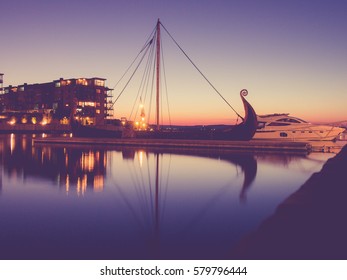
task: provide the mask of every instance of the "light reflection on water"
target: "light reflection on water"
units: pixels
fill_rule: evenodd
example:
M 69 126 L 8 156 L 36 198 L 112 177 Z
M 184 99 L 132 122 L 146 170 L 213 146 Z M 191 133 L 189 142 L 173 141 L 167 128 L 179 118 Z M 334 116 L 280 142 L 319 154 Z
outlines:
M 149 150 L 130 148 L 117 149 L 81 147 L 63 147 L 40 145 L 32 147 L 31 136 L 5 135 L 0 137 L 1 167 L 0 204 L 0 259 L 224 259 L 239 239 L 258 226 L 260 222 L 272 214 L 279 203 L 296 190 L 315 172 L 320 170 L 324 163 L 333 154 L 288 155 L 280 154 L 254 154 L 227 152 L 164 150 Z

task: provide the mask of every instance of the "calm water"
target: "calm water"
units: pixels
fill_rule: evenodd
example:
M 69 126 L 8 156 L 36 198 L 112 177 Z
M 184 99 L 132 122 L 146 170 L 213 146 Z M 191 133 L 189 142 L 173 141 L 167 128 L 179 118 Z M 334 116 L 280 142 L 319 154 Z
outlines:
M 31 136 L 1 135 L 0 140 L 1 163 L 0 182 L 0 259 L 225 259 L 240 238 L 257 227 L 261 221 L 268 217 L 285 198 L 296 190 L 315 172 L 320 170 L 325 161 L 334 155 L 315 153 L 308 155 L 252 154 L 229 152 L 218 153 L 175 150 L 151 150 L 124 148 L 61 147 L 42 145 L 32 146 Z

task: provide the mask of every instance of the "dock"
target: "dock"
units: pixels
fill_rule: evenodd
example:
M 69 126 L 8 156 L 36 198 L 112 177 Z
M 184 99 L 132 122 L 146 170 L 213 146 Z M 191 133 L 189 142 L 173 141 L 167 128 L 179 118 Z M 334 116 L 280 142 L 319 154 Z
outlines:
M 54 123 L 42 125 L 43 124 L 24 124 L 20 123 L 13 125 L 6 123 L 0 123 L 0 134 L 4 134 L 13 133 L 17 134 L 46 133 L 48 134 L 53 133 L 57 134 L 60 133 L 65 133 L 70 131 L 71 129 L 70 125 Z
M 245 141 L 235 141 L 213 140 L 198 140 L 176 139 L 123 139 L 101 138 L 89 138 L 67 137 L 47 137 L 43 138 L 34 138 L 34 145 L 38 144 L 61 145 L 76 145 L 80 146 L 84 145 L 93 146 L 115 146 L 138 147 L 142 148 L 151 147 L 171 148 L 194 149 L 234 150 L 243 151 L 265 151 L 288 152 L 294 152 L 307 153 L 312 151 L 312 147 L 311 144 L 304 142 L 293 142 L 271 141 L 261 141 L 257 140 Z

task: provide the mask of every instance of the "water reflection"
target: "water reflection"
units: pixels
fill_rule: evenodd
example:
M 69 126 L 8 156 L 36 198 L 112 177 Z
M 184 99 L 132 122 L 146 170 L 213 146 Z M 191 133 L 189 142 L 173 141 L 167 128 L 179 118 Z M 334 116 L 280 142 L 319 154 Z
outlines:
M 64 187 L 67 192 L 74 190 L 79 194 L 84 194 L 89 188 L 95 191 L 102 191 L 104 187 L 104 179 L 106 175 L 107 158 L 105 149 L 77 148 L 71 148 L 41 145 L 32 146 L 32 137 L 27 135 L 17 135 L 11 134 L 9 138 L 5 137 L 1 141 L 0 152 L 4 163 L 4 172 L 10 177 L 23 176 L 24 180 L 29 177 L 47 179 L 58 184 L 59 187 Z M 240 199 L 246 201 L 246 192 L 256 177 L 257 165 L 254 155 L 245 153 L 241 154 L 233 152 L 225 152 L 222 154 L 210 151 L 174 150 L 168 150 L 166 154 L 187 155 L 208 158 L 212 158 L 229 162 L 235 166 L 240 168 L 241 173 L 244 174 L 244 179 L 240 193 Z M 155 154 L 159 158 L 160 150 L 156 149 L 150 149 L 146 151 L 132 148 L 123 148 L 117 150 L 121 152 L 123 160 L 130 160 L 135 161 L 135 154 L 141 168 L 143 165 L 143 161 L 147 159 L 149 153 Z
M 7 176 L 15 178 L 19 176 L 25 180 L 31 177 L 45 179 L 55 183 L 60 187 L 65 188 L 66 192 L 75 191 L 79 194 L 84 194 L 88 188 L 97 191 L 101 191 L 104 187 L 104 180 L 107 162 L 105 151 L 99 150 L 81 149 L 67 148 L 61 147 L 53 148 L 45 145 L 34 147 L 32 144 L 32 137 L 27 135 L 17 135 L 11 134 L 9 137 L 3 136 L 0 148 L 1 157 L 4 165 L 4 172 Z
M 230 151 L 142 149 L 135 148 L 73 147 L 38 145 L 33 146 L 31 136 L 3 135 L 0 140 L 1 174 L 0 220 L 4 229 L 0 234 L 0 258 L 39 259 L 216 259 L 227 258 L 232 246 L 245 234 L 254 228 L 273 211 L 280 202 L 299 187 L 312 173 L 319 170 L 329 155 L 288 155 L 240 153 Z

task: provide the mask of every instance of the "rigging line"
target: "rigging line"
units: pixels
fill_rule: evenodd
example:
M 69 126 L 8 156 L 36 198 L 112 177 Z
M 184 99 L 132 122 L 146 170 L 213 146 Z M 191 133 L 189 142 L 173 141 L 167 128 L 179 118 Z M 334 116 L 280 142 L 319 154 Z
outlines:
M 171 168 L 171 158 L 172 154 L 169 154 L 169 160 L 167 172 L 166 183 L 164 187 L 164 191 L 163 196 L 164 198 L 162 199 L 163 203 L 161 214 L 161 217 L 159 218 L 163 219 L 166 208 L 167 195 L 169 183 L 170 172 Z
M 149 104 L 148 121 L 149 124 L 150 122 L 151 111 L 153 96 L 154 91 L 155 75 L 155 71 L 156 59 L 154 59 L 153 64 L 152 73 L 153 71 L 152 76 L 152 81 L 151 92 Z M 155 123 L 155 120 L 154 121 Z
M 163 98 L 160 98 L 159 103 L 160 101 L 159 109 L 160 107 L 160 116 L 159 123 L 161 123 L 161 125 L 164 125 L 164 120 L 163 107 L 162 103 L 163 105 Z M 160 92 L 163 87 L 162 84 L 162 79 L 159 80 L 160 86 Z M 161 77 L 161 73 L 159 73 L 160 78 Z M 160 56 L 159 58 L 159 63 L 160 61 Z M 160 40 L 160 44 L 161 46 L 161 42 Z M 160 51 L 162 51 L 161 48 Z
M 148 45 L 152 43 L 154 37 L 153 35 L 156 29 L 155 27 L 147 39 L 144 45 L 140 51 L 130 65 L 126 70 L 125 72 L 115 85 L 112 89 L 113 91 L 116 87 L 128 72 L 139 56 L 145 49 Z M 150 39 L 151 38 L 153 39 Z
M 232 180 L 228 182 L 223 186 L 219 188 L 217 193 L 212 196 L 203 206 L 201 210 L 192 217 L 191 219 L 182 230 L 181 232 L 182 234 L 186 234 L 190 232 L 193 227 L 205 216 L 212 207 L 217 205 L 217 203 L 220 199 L 224 198 L 224 196 L 227 192 L 230 187 L 230 184 L 234 181 Z
M 144 102 L 145 103 L 147 99 L 147 95 L 149 84 L 150 79 L 151 75 L 152 65 L 151 63 L 153 60 L 154 55 L 155 51 L 154 44 L 150 52 L 148 62 L 146 69 L 146 82 L 143 88 L 143 91 L 145 91 Z
M 155 51 L 155 49 L 154 44 L 150 52 L 145 70 L 144 74 L 143 85 L 142 83 L 141 95 L 143 107 L 145 104 L 147 99 L 147 95 L 148 91 L 149 83 L 151 75 L 151 70 L 153 58 Z M 145 109 L 144 107 L 143 109 Z
M 141 181 L 141 185 L 142 191 L 144 198 L 145 203 L 145 207 L 147 211 L 147 213 L 149 213 L 151 212 L 151 208 L 148 204 L 148 195 L 146 186 L 143 173 L 142 167 L 140 164 L 139 166 Z M 141 152 L 143 157 L 143 151 L 138 151 L 138 155 L 139 157 Z
M 140 95 L 141 90 L 143 91 L 143 86 L 146 74 L 147 74 L 148 64 L 149 66 L 152 56 L 151 56 L 153 53 L 154 45 L 152 45 L 150 52 L 147 58 L 147 61 L 143 76 L 142 77 L 140 85 L 138 91 L 137 95 L 133 104 L 133 106 L 130 115 L 128 119 L 131 120 L 136 104 L 138 104 L 138 103 L 139 95 L 141 100 L 142 94 L 142 92 Z M 134 119 L 136 119 L 138 111 L 138 106 L 135 113 L 135 115 Z
M 169 36 L 186 57 L 192 64 L 196 69 L 208 83 L 215 91 L 224 101 L 242 120 L 244 118 L 240 115 L 238 113 L 231 105 L 222 95 L 213 85 L 202 72 L 197 66 L 186 53 L 172 36 L 161 22 L 160 23 L 161 27 L 162 26 Z
M 167 105 L 168 115 L 169 123 L 170 127 L 172 125 L 171 120 L 171 116 L 169 102 L 168 92 L 167 85 L 166 73 L 165 69 L 164 56 L 163 45 L 161 42 L 161 51 L 162 49 L 161 53 L 162 59 L 161 59 L 163 67 L 162 66 L 163 70 L 164 81 L 166 96 Z
M 111 109 L 112 109 L 114 105 L 118 100 L 122 94 L 123 94 L 125 89 L 128 85 L 136 72 L 138 69 L 144 58 L 148 51 L 150 45 L 152 44 L 153 40 L 153 38 L 147 45 L 146 49 L 144 53 L 135 69 L 127 82 L 117 97 L 110 108 Z
M 147 166 L 148 181 L 148 185 L 150 196 L 150 203 L 151 215 L 153 218 L 154 214 L 154 209 L 153 194 L 153 190 L 151 177 L 150 168 L 149 156 L 148 152 L 146 152 Z
M 145 232 L 145 228 L 141 220 L 138 216 L 133 206 L 130 201 L 124 193 L 120 186 L 119 186 L 117 182 L 113 182 L 114 186 L 115 186 L 124 202 L 129 209 L 135 220 L 138 224 L 141 229 Z
M 163 107 L 162 102 L 163 104 L 163 98 L 160 98 L 160 117 L 161 125 L 164 125 Z M 160 80 L 160 88 L 162 88 L 162 80 Z
M 160 156 L 158 164 L 160 165 L 159 172 L 158 190 L 158 196 L 160 212 L 157 213 L 159 213 L 158 217 L 158 221 L 160 221 L 162 206 L 162 192 L 163 170 L 163 161 L 164 155 L 161 153 L 157 155 Z
M 147 220 L 146 213 L 145 199 L 143 193 L 142 193 L 136 170 L 136 167 L 132 163 L 133 169 L 129 167 L 129 163 L 128 165 L 130 176 L 131 179 L 133 184 L 136 196 L 138 200 L 139 201 L 138 206 L 141 212 L 141 214 L 144 220 Z

